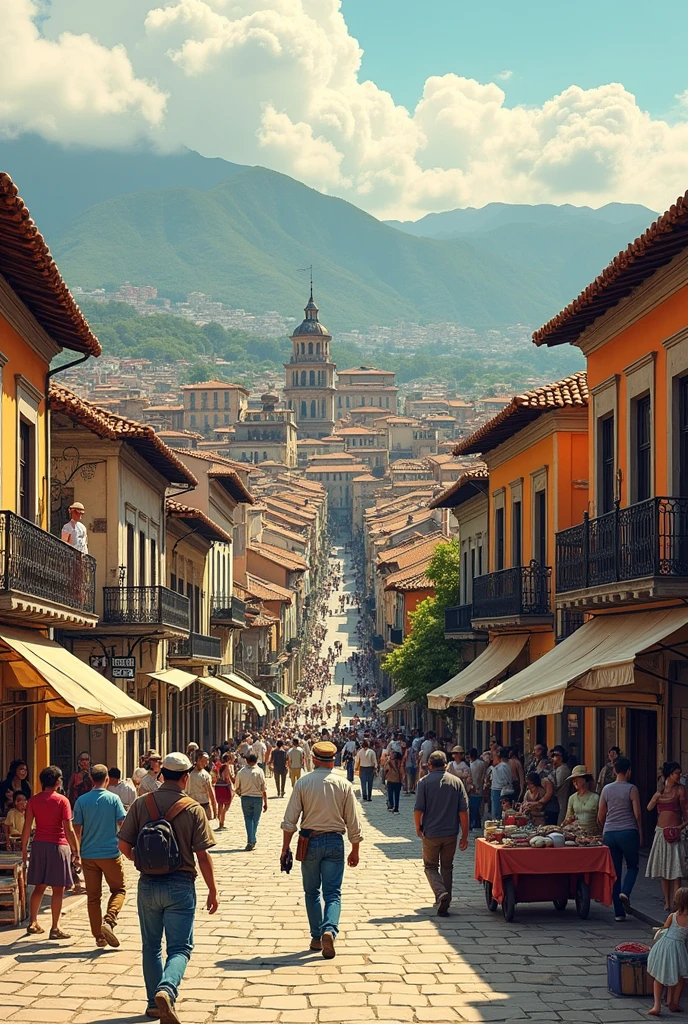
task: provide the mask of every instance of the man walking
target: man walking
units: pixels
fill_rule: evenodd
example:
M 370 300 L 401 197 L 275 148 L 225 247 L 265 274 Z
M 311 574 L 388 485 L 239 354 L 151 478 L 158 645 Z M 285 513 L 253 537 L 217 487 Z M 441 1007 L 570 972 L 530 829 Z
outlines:
M 461 832 L 459 847 L 463 852 L 467 849 L 469 828 L 468 801 L 464 786 L 460 779 L 446 771 L 447 763 L 445 754 L 441 751 L 434 751 L 428 758 L 428 774 L 418 781 L 414 814 L 417 835 L 422 839 L 422 851 L 425 873 L 436 898 L 439 916 L 447 916 L 452 897 L 453 865 L 459 828 Z
M 209 761 L 209 755 L 204 751 L 197 751 L 194 767 L 189 774 L 188 795 L 199 803 L 210 820 L 217 819 L 217 805 L 214 787 L 212 783 L 212 778 L 206 767 Z
M 335 957 L 335 942 L 338 932 L 341 909 L 341 889 L 344 871 L 344 847 L 343 836 L 346 831 L 352 847 L 347 862 L 350 867 L 356 867 L 359 861 L 359 847 L 362 836 L 354 790 L 350 783 L 334 772 L 336 746 L 329 742 L 317 742 L 313 747 L 314 771 L 296 781 L 281 825 L 283 832 L 282 858 L 286 857 L 292 838 L 301 820 L 301 838 L 308 843 L 301 864 L 306 907 L 311 935 L 310 950 L 322 951 L 323 958 L 329 959 Z
M 305 755 L 303 748 L 299 745 L 298 740 L 294 737 L 292 744 L 287 753 L 287 761 L 290 780 L 293 788 L 296 782 L 300 777 L 304 765 Z
M 267 747 L 263 739 L 262 734 L 259 734 L 252 744 L 252 752 L 256 754 L 258 766 L 264 771 L 266 759 Z
M 126 891 L 123 860 L 118 847 L 118 827 L 125 817 L 125 809 L 119 797 L 107 789 L 108 771 L 106 765 L 96 764 L 91 768 L 92 789 L 78 798 L 74 808 L 73 822 L 77 838 L 80 842 L 82 867 L 87 895 L 87 908 L 92 934 L 99 948 L 108 945 L 117 947 L 121 944 L 114 931 L 119 913 L 125 901 Z M 107 909 L 103 919 L 101 910 L 102 884 L 103 877 L 110 891 Z
M 138 791 L 138 795 L 141 796 L 148 792 L 156 792 L 161 785 L 161 782 L 159 778 L 162 761 L 161 755 L 155 751 L 151 751 L 142 766 L 146 769 L 146 773 L 142 778 L 139 784 Z
M 350 732 L 342 751 L 342 762 L 346 768 L 347 780 L 352 784 L 354 780 L 354 765 L 355 757 L 358 745 L 356 740 L 355 733 Z
M 174 1005 L 193 947 L 193 931 L 196 903 L 194 853 L 208 890 L 206 909 L 213 915 L 219 906 L 212 861 L 208 854 L 215 840 L 205 813 L 197 803 L 184 795 L 192 763 L 183 752 L 167 754 L 162 763 L 163 782 L 160 789 L 135 800 L 120 829 L 119 848 L 125 857 L 135 861 L 135 847 L 139 858 L 138 912 L 143 946 L 143 972 L 147 995 L 146 1016 L 160 1019 L 165 1024 L 181 1024 Z M 152 832 L 161 830 L 164 824 L 176 838 L 177 849 L 175 858 L 169 843 L 164 847 L 169 850 L 167 865 L 153 862 L 155 850 L 160 850 L 162 844 L 152 842 Z M 166 940 L 166 961 L 163 968 L 162 949 L 163 933 Z M 143 829 L 148 842 L 139 844 L 139 837 Z M 154 867 L 156 873 L 148 873 L 143 869 Z M 158 820 L 165 815 L 165 823 Z M 160 872 L 166 865 L 167 873 Z
M 428 760 L 430 755 L 436 748 L 436 733 L 433 731 L 428 731 L 425 735 L 425 739 L 419 744 L 418 763 L 418 769 L 419 777 L 424 777 L 428 771 Z
M 265 775 L 262 769 L 257 766 L 257 755 L 250 751 L 246 758 L 246 766 L 239 771 L 236 777 L 235 792 L 240 797 L 247 835 L 246 851 L 254 851 L 257 841 L 257 830 L 263 810 L 267 812 L 268 806 Z
M 359 773 L 361 788 L 361 801 L 372 802 L 372 789 L 375 772 L 378 766 L 377 758 L 375 752 L 370 746 L 369 740 L 364 738 L 361 744 L 361 748 L 356 755 L 355 763 L 359 768 Z
M 269 757 L 269 763 L 272 768 L 278 797 L 284 797 L 287 771 L 287 755 L 282 739 L 276 741 L 276 745 L 271 751 Z
M 108 791 L 119 797 L 126 813 L 137 797 L 136 788 L 128 781 L 123 781 L 121 777 L 121 770 L 114 766 L 108 769 Z

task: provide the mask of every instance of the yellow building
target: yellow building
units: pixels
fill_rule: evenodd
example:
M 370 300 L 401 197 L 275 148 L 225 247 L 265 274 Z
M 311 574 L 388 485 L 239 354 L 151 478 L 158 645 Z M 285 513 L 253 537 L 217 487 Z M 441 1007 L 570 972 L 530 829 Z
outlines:
M 238 384 L 217 380 L 212 380 L 204 382 L 184 385 L 182 389 L 183 403 L 182 424 L 181 429 L 188 431 L 201 431 L 205 434 L 210 434 L 214 428 L 236 424 L 248 407 L 248 390 Z

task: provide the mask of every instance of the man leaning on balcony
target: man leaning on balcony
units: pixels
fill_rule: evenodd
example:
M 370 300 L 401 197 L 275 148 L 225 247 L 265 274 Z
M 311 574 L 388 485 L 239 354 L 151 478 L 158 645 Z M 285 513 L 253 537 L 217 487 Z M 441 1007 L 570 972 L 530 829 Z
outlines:
M 70 544 L 83 554 L 88 554 L 88 539 L 87 530 L 82 521 L 85 511 L 84 505 L 80 502 L 75 502 L 69 506 L 70 520 L 62 527 L 61 538 L 64 542 Z

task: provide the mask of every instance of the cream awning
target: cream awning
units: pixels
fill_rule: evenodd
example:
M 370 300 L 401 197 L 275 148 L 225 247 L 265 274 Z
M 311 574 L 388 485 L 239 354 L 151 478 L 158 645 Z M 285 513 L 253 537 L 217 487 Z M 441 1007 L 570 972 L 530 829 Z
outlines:
M 520 720 L 537 715 L 556 714 L 563 710 L 568 688 L 574 685 L 583 690 L 602 690 L 632 685 L 635 681 L 634 658 L 688 623 L 688 608 L 683 606 L 650 611 L 598 615 L 586 623 L 565 640 L 523 670 L 473 701 L 476 719 L 497 721 Z
M 266 714 L 266 710 L 265 706 L 261 700 L 233 685 L 233 681 L 226 676 L 199 676 L 199 682 L 209 687 L 222 696 L 234 703 L 240 703 L 248 705 L 254 708 L 260 717 Z
M 468 695 L 488 685 L 504 673 L 521 652 L 530 637 L 527 633 L 497 635 L 477 658 L 449 680 L 428 694 L 428 707 L 434 710 L 443 710 L 452 705 L 464 703 Z
M 382 701 L 378 706 L 378 710 L 384 712 L 389 712 L 401 706 L 406 701 L 406 690 L 403 689 L 394 693 L 389 697 Z
M 150 711 L 60 645 L 35 631 L 0 626 L 0 643 L 5 644 L 5 652 L 0 651 L 0 658 L 19 684 L 24 688 L 47 687 L 49 695 L 45 704 L 50 714 L 57 717 L 76 717 L 81 723 L 92 725 L 111 723 L 113 731 L 117 733 L 148 727 L 151 715 Z
M 256 686 L 242 676 L 235 672 L 228 672 L 223 674 L 223 678 L 227 680 L 234 686 L 255 698 L 263 704 L 267 711 L 274 711 L 275 707 L 265 691 Z
M 151 672 L 147 674 L 152 678 L 161 681 L 176 688 L 181 691 L 185 689 L 199 678 L 195 675 L 176 668 L 170 668 L 157 672 Z

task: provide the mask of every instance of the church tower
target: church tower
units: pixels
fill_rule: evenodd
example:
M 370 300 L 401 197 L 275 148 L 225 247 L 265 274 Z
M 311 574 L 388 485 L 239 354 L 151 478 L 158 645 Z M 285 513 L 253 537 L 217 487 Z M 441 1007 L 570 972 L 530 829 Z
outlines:
M 305 309 L 305 318 L 291 337 L 293 353 L 289 363 L 285 364 L 286 376 L 285 395 L 289 408 L 294 410 L 299 438 L 321 438 L 332 434 L 335 426 L 335 376 L 336 365 L 330 361 L 330 344 L 332 339 L 327 329 L 318 319 L 318 308 L 314 300 L 311 286 L 310 298 Z

